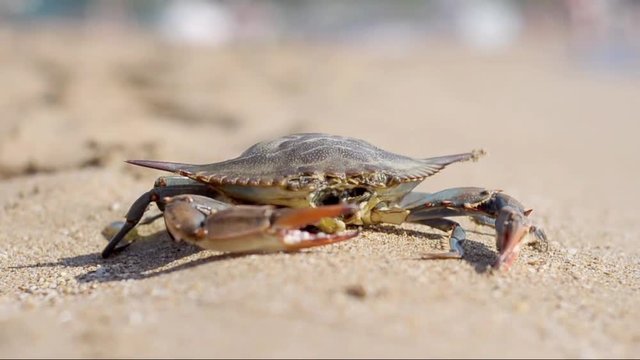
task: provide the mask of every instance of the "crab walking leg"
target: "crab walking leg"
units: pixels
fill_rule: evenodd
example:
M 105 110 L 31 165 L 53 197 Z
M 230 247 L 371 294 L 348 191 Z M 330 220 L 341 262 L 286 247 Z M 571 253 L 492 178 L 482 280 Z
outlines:
M 433 219 L 418 220 L 414 222 L 426 225 L 446 232 L 450 232 L 449 243 L 450 251 L 445 253 L 426 253 L 421 257 L 424 259 L 460 259 L 464 256 L 464 251 L 462 244 L 466 238 L 466 234 L 461 225 L 454 221 L 447 219 L 439 218 Z
M 496 245 L 500 254 L 494 267 L 508 270 L 517 257 L 520 248 L 526 235 L 532 232 L 540 241 L 546 241 L 546 235 L 542 230 L 533 225 L 527 217 L 531 211 L 525 209 L 519 202 L 512 197 L 497 191 L 474 187 L 464 187 L 448 189 L 432 194 L 422 194 L 416 193 L 402 202 L 401 207 L 410 211 L 406 221 L 424 223 L 433 219 L 439 219 L 444 217 L 463 216 L 470 216 L 478 219 L 485 224 L 492 225 L 488 218 L 495 219 L 496 237 Z M 457 227 L 453 227 L 452 239 L 455 231 Z M 455 240 L 450 240 L 451 244 L 455 244 Z M 456 251 L 452 247 L 452 253 Z
M 236 253 L 291 251 L 343 241 L 357 236 L 358 231 L 347 231 L 335 234 L 313 233 L 300 229 L 317 223 L 324 218 L 349 215 L 357 210 L 354 206 L 346 204 L 310 208 L 294 209 L 287 208 L 279 209 L 272 206 L 253 206 L 247 205 L 229 206 L 223 210 L 211 209 L 211 205 L 215 200 L 201 196 L 183 195 L 169 199 L 165 207 L 165 222 L 168 230 L 176 240 L 183 240 L 206 249 Z
M 470 219 L 478 225 L 496 228 L 496 218 L 486 215 L 470 214 Z M 535 227 L 531 229 L 535 236 L 533 240 L 537 241 L 543 251 L 548 250 L 549 245 L 547 240 L 546 235 L 542 229 L 538 227 Z M 525 210 L 521 212 L 526 216 L 530 215 L 531 210 Z M 425 195 L 427 194 L 421 193 L 414 193 L 420 195 Z M 502 196 L 508 196 L 503 194 L 502 194 Z M 437 228 L 437 226 L 431 226 Z
M 110 256 L 115 252 L 118 252 L 129 246 L 131 243 L 118 246 L 127 233 L 133 229 L 140 221 L 149 204 L 152 202 L 158 203 L 159 207 L 162 207 L 164 198 L 187 193 L 203 194 L 207 195 L 215 192 L 206 186 L 195 184 L 190 184 L 188 185 L 177 185 L 156 187 L 140 196 L 131 206 L 125 217 L 126 221 L 124 225 L 113 237 L 108 244 L 103 250 L 101 255 L 104 259 Z

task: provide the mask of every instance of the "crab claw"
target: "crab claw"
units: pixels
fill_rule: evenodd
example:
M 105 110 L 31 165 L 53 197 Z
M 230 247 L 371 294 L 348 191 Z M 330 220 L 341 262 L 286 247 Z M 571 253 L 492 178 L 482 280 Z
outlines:
M 304 248 L 329 244 L 350 239 L 358 235 L 358 231 L 343 231 L 332 234 L 327 234 L 323 232 L 311 232 L 304 229 L 308 226 L 318 224 L 323 218 L 332 218 L 340 216 L 348 216 L 354 213 L 357 209 L 356 205 L 344 204 L 339 204 L 314 208 L 288 209 L 280 209 L 276 211 L 272 225 L 272 230 L 277 233 L 286 247 L 286 250 L 295 250 Z
M 293 251 L 305 248 L 329 244 L 350 239 L 358 235 L 358 231 L 346 231 L 329 234 L 308 230 L 307 226 L 316 224 L 325 218 L 349 215 L 358 209 L 354 205 L 342 204 L 312 208 L 290 209 L 278 209 L 271 206 L 235 206 L 213 212 L 209 204 L 213 200 L 189 194 L 188 196 L 178 196 L 168 200 L 164 211 L 167 228 L 175 240 L 184 240 L 206 249 L 230 252 L 264 252 Z
M 508 271 L 517 258 L 521 247 L 526 236 L 531 232 L 535 233 L 537 237 L 544 240 L 546 237 L 542 231 L 531 225 L 530 220 L 526 217 L 526 213 L 521 211 L 516 208 L 510 206 L 506 206 L 500 210 L 495 222 L 497 235 L 496 240 L 496 245 L 499 252 L 499 255 L 494 267 L 502 270 Z

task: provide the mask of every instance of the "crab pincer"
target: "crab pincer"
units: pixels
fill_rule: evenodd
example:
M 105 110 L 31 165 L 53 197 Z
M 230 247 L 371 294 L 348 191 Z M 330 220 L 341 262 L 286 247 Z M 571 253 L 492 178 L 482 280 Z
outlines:
M 331 217 L 348 216 L 356 210 L 354 205 L 341 204 L 311 208 L 277 208 L 273 206 L 251 206 L 243 205 L 233 206 L 220 210 L 210 204 L 217 201 L 203 196 L 191 195 L 181 195 L 166 200 L 164 216 L 167 229 L 175 240 L 183 240 L 206 249 L 237 253 L 292 251 L 344 241 L 352 238 L 358 235 L 358 231 L 345 231 L 333 234 L 327 234 L 317 230 L 312 227 L 324 218 Z
M 517 258 L 521 247 L 525 240 L 526 236 L 530 233 L 534 234 L 539 241 L 547 242 L 546 234 L 539 228 L 531 224 L 530 220 L 527 218 L 528 212 L 519 210 L 518 208 L 507 206 L 501 209 L 495 221 L 496 233 L 496 244 L 499 254 L 498 258 L 494 265 L 494 268 L 508 271 L 511 267 Z
M 539 241 L 546 242 L 547 238 L 543 230 L 535 226 L 528 217 L 531 211 L 514 198 L 498 190 L 492 190 L 476 187 L 461 187 L 448 189 L 432 194 L 422 193 L 415 193 L 402 205 L 410 211 L 407 221 L 425 224 L 451 233 L 449 239 L 451 251 L 444 253 L 426 253 L 422 259 L 459 259 L 463 257 L 464 251 L 462 244 L 465 240 L 466 236 L 464 231 L 458 223 L 443 217 L 469 216 L 480 224 L 496 227 L 496 247 L 498 251 L 498 257 L 493 266 L 497 269 L 508 271 L 517 258 L 521 247 L 529 234 L 533 234 Z

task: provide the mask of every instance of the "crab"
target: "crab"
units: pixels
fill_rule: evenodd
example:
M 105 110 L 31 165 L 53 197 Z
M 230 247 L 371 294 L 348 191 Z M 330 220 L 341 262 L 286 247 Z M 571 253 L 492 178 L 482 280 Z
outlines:
M 104 259 L 130 244 L 119 245 L 126 234 L 139 223 L 149 203 L 155 202 L 163 212 L 166 227 L 173 239 L 186 241 L 205 249 L 239 253 L 290 251 L 348 240 L 358 235 L 358 231 L 347 228 L 377 224 L 401 224 L 406 222 L 423 224 L 449 233 L 449 252 L 423 254 L 423 259 L 461 259 L 464 255 L 465 230 L 449 217 L 468 216 L 480 224 L 495 227 L 498 256 L 493 267 L 507 270 L 512 266 L 527 235 L 532 233 L 538 240 L 546 241 L 546 234 L 528 218 L 531 211 L 512 197 L 500 191 L 478 187 L 456 187 L 433 193 L 413 192 L 415 187 L 450 164 L 477 159 L 484 154 L 484 150 L 422 159 L 395 154 L 355 138 L 317 133 L 290 135 L 255 144 L 234 159 L 203 165 L 144 160 L 128 160 L 130 164 L 171 172 L 176 175 L 158 177 L 153 188 L 135 201 L 126 215 L 126 221 L 102 252 Z

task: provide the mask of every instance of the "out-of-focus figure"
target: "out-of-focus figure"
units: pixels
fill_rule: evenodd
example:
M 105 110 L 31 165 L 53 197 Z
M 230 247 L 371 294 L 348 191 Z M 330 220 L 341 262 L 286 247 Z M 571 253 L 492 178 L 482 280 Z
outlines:
M 566 3 L 569 15 L 569 22 L 572 53 L 578 57 L 580 62 L 591 68 L 610 70 L 640 70 L 640 2 L 624 0 L 567 0 Z

